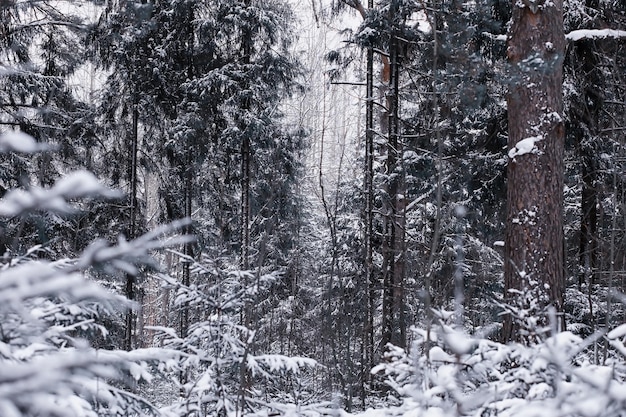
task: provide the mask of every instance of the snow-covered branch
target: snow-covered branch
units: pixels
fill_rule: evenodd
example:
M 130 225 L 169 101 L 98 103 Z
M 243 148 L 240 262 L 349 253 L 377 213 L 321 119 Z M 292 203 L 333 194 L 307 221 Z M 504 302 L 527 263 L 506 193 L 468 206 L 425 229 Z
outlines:
M 626 38 L 626 31 L 622 30 L 608 29 L 581 29 L 579 30 L 573 30 L 565 35 L 566 40 L 573 41 L 574 42 L 585 39 Z M 497 35 L 487 32 L 482 32 L 483 36 L 493 40 L 505 42 L 507 41 L 507 35 Z
M 566 35 L 566 39 L 572 41 L 578 41 L 584 39 L 591 39 L 614 38 L 626 38 L 626 31 L 622 30 L 606 29 L 584 29 L 580 30 L 575 30 L 570 32 Z

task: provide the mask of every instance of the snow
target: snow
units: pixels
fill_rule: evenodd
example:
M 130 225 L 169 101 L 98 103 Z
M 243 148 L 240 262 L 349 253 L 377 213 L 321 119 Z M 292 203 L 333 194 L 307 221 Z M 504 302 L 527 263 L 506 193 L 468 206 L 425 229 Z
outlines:
M 477 345 L 475 341 L 463 333 L 450 329 L 444 333 L 443 337 L 447 345 L 452 352 L 457 355 L 462 355 L 470 353 L 474 348 Z
M 73 207 L 67 203 L 66 199 L 71 199 L 89 197 L 93 197 L 116 198 L 121 197 L 121 193 L 107 188 L 100 183 L 91 172 L 83 171 L 78 171 L 68 175 L 59 181 L 50 189 L 45 189 L 34 187 L 27 191 L 18 189 L 11 190 L 0 202 L 0 216 L 11 217 L 28 212 L 38 210 L 45 210 L 62 213 L 71 213 L 75 211 Z
M 507 35 L 505 34 L 495 35 L 491 33 L 487 32 L 482 32 L 482 35 L 488 38 L 498 41 L 506 42 L 507 40 Z
M 611 331 L 606 336 L 610 339 L 615 339 L 620 338 L 626 335 L 626 324 L 622 324 Z
M 580 30 L 573 30 L 565 35 L 565 39 L 572 41 L 578 41 L 582 39 L 618 38 L 622 38 L 626 37 L 626 31 L 622 30 L 608 29 L 582 29 Z M 507 41 L 507 35 L 495 35 L 488 32 L 483 32 L 482 35 L 491 39 L 499 41 Z M 547 50 L 552 50 L 554 46 L 550 41 L 545 44 Z M 523 7 L 523 3 L 517 2 Z
M 626 31 L 622 30 L 606 29 L 583 29 L 581 30 L 576 30 L 569 32 L 566 36 L 566 40 L 577 41 L 583 39 L 614 38 L 626 38 Z
M 515 157 L 531 153 L 537 154 L 540 151 L 536 148 L 535 144 L 544 138 L 541 136 L 532 136 L 523 139 L 515 144 L 515 148 L 510 149 L 508 154 L 509 158 L 514 159 Z
M 53 191 L 67 198 L 78 198 L 94 196 L 99 196 L 112 198 L 119 197 L 120 194 L 105 187 L 101 184 L 93 174 L 87 171 L 77 171 L 68 175 L 57 182 L 53 188 Z
M 310 367 L 313 368 L 317 366 L 317 362 L 312 359 L 301 357 L 289 357 L 284 355 L 272 354 L 265 354 L 263 355 L 258 355 L 251 359 L 258 363 L 262 363 L 268 367 L 270 371 L 276 372 L 277 371 L 285 371 L 297 374 L 301 369 Z
M 583 398 L 578 402 L 576 404 L 576 411 L 586 417 L 602 416 L 606 410 L 607 405 L 607 401 L 603 398 L 598 398 L 595 396 L 588 398 Z
M 33 153 L 50 149 L 49 145 L 39 143 L 31 136 L 25 133 L 11 131 L 13 132 L 6 132 L 0 135 L 0 153 L 16 152 L 23 153 Z
M 429 350 L 429 356 L 432 361 L 444 362 L 451 363 L 455 362 L 455 358 L 450 355 L 444 351 L 441 347 L 437 346 L 434 347 Z

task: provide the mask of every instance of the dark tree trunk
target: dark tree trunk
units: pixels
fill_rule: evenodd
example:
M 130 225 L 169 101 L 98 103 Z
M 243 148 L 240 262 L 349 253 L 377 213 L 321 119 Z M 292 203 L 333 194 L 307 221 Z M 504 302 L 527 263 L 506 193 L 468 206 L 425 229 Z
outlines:
M 375 294 L 374 288 L 373 241 L 374 201 L 374 189 L 373 185 L 374 173 L 374 96 L 374 83 L 373 70 L 374 50 L 370 46 L 367 50 L 366 87 L 366 116 L 365 149 L 364 191 L 365 197 L 365 237 L 364 241 L 365 249 L 365 285 L 367 293 L 366 320 L 364 328 L 362 344 L 363 348 L 362 369 L 362 389 L 368 386 L 371 381 L 370 371 L 374 365 L 374 318 Z M 369 9 L 373 8 L 373 0 L 368 0 Z M 365 399 L 366 393 L 362 392 L 362 398 Z
M 241 141 L 241 233 L 240 266 L 243 270 L 250 270 L 250 246 L 251 210 L 250 198 L 251 192 L 251 161 L 252 155 L 251 142 L 248 123 L 249 113 L 252 109 L 250 97 L 244 97 L 241 110 L 243 114 L 240 129 L 243 135 Z M 238 406 L 242 414 L 246 406 L 246 395 L 252 387 L 252 374 L 247 365 L 246 356 L 255 352 L 254 342 L 246 345 L 239 371 L 240 375 L 239 397 Z M 249 71 L 253 52 L 253 35 L 249 22 L 244 24 L 242 29 L 240 50 L 242 55 L 242 62 L 244 66 L 244 72 Z M 253 324 L 254 307 L 251 301 L 247 301 L 243 311 L 242 324 L 251 332 Z M 251 0 L 244 0 L 244 8 L 249 9 L 251 5 Z M 250 285 L 248 278 L 244 275 L 244 287 Z M 248 90 L 250 86 L 246 83 L 242 86 L 242 90 Z M 246 340 L 249 334 L 245 334 Z
M 603 81 L 598 58 L 599 49 L 594 40 L 583 40 L 576 43 L 574 50 L 576 62 L 580 64 L 584 77 L 582 81 L 584 89 L 579 103 L 575 108 L 576 116 L 586 128 L 581 130 L 577 136 L 577 145 L 578 155 L 581 166 L 582 189 L 581 194 L 581 215 L 579 257 L 580 275 L 579 273 L 579 289 L 586 281 L 590 291 L 594 281 L 594 272 L 597 266 L 597 217 L 598 219 L 596 180 L 597 175 L 595 157 L 593 150 L 593 139 L 598 133 L 598 124 L 599 112 L 602 106 Z M 588 7 L 597 7 L 594 1 L 587 1 Z
M 594 275 L 597 268 L 597 243 L 598 239 L 597 222 L 598 215 L 596 181 L 596 172 L 593 156 L 588 153 L 586 149 L 580 149 L 582 186 L 580 239 L 579 252 L 579 265 L 581 269 L 579 277 L 579 289 L 585 281 L 588 286 L 589 292 L 595 282 Z
M 132 109 L 132 124 L 130 154 L 130 162 L 129 177 L 130 187 L 129 222 L 127 234 L 127 239 L 131 240 L 136 237 L 137 221 L 137 184 L 138 180 L 137 175 L 138 147 L 138 127 L 139 111 L 136 97 Z M 124 349 L 129 351 L 133 349 L 133 343 L 135 324 L 135 312 L 130 309 L 126 312 L 125 335 Z M 136 276 L 127 272 L 126 277 L 125 294 L 127 299 L 132 301 L 135 300 L 135 286 Z
M 390 78 L 387 103 L 388 113 L 387 172 L 388 179 L 385 227 L 386 234 L 383 255 L 385 255 L 383 277 L 383 309 L 381 346 L 383 347 L 388 343 L 403 347 L 405 346 L 404 299 L 404 204 L 402 156 L 399 121 L 399 96 L 400 40 L 398 32 L 398 0 L 392 0 L 389 12 L 391 32 L 389 51 L 390 59 Z
M 249 259 L 250 235 L 250 218 L 251 214 L 250 209 L 250 177 L 251 173 L 250 166 L 250 140 L 248 136 L 244 135 L 241 146 L 241 168 L 242 172 L 241 187 L 241 246 L 240 265 L 243 270 L 247 270 L 250 268 Z
M 192 204 L 194 169 L 193 168 L 193 143 L 186 143 L 185 155 L 186 165 L 183 169 L 184 175 L 184 215 L 186 219 L 191 220 L 192 214 Z M 191 3 L 188 7 L 186 39 L 187 77 L 191 81 L 194 76 L 194 23 L 195 12 Z M 182 265 L 182 284 L 185 286 L 190 286 L 191 280 L 191 260 L 193 256 L 193 250 L 192 243 L 189 242 L 184 245 L 183 251 L 186 258 Z M 186 303 L 182 308 L 180 320 L 180 332 L 182 338 L 186 337 L 189 326 L 189 307 Z M 189 223 L 184 229 L 184 233 L 188 235 L 192 234 L 192 228 Z M 182 379 L 185 380 L 186 376 Z
M 551 304 L 559 314 L 563 309 L 564 275 L 563 209 L 564 139 L 562 84 L 562 71 L 565 42 L 563 23 L 562 0 L 541 3 L 526 0 L 524 8 L 513 4 L 513 21 L 508 38 L 508 55 L 512 76 L 508 97 L 509 150 L 506 233 L 505 242 L 505 301 L 515 308 L 529 308 L 533 301 L 539 306 L 534 311 L 538 327 L 549 325 L 544 309 Z M 521 321 L 509 314 L 505 316 L 502 338 L 506 341 L 528 341 L 526 331 Z M 559 325 L 564 329 L 564 320 L 561 314 Z

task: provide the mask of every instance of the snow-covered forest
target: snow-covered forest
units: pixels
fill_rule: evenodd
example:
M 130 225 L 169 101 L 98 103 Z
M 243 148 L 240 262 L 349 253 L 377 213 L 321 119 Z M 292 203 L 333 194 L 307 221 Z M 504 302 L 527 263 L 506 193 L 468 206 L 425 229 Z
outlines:
M 410 416 L 414 417 L 491 416 L 626 416 L 626 4 L 609 0 L 0 0 L 0 417 Z

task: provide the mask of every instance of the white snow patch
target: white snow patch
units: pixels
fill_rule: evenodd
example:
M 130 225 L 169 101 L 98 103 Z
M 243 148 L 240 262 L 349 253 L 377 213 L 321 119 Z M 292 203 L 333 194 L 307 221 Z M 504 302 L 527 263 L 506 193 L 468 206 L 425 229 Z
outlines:
M 95 197 L 116 198 L 121 197 L 121 193 L 107 188 L 100 183 L 92 173 L 85 171 L 78 171 L 68 175 L 60 180 L 50 189 L 43 189 L 34 187 L 27 191 L 18 189 L 14 189 L 7 193 L 4 199 L 0 200 L 0 216 L 12 217 L 29 211 L 38 210 L 46 210 L 63 213 L 70 213 L 75 210 L 65 200 L 86 197 Z
M 544 138 L 541 136 L 531 136 L 533 137 L 528 137 L 516 143 L 515 148 L 510 149 L 508 153 L 509 158 L 513 159 L 518 156 L 530 153 L 534 153 L 536 154 L 539 152 L 535 145 L 535 144 Z
M 50 149 L 48 145 L 39 143 L 31 136 L 25 133 L 11 131 L 13 132 L 6 132 L 0 135 L 0 153 L 14 152 L 27 153 L 33 153 Z
M 626 38 L 626 31 L 622 30 L 606 29 L 584 29 L 580 30 L 575 30 L 565 35 L 567 40 L 576 41 L 583 39 L 594 39 L 611 37 L 612 38 Z
M 441 347 L 437 346 L 434 347 L 429 350 L 429 358 L 433 361 L 438 361 L 443 362 L 454 363 L 456 359 L 444 351 Z
M 453 330 L 446 332 L 443 336 L 445 341 L 447 345 L 454 354 L 458 355 L 462 355 L 470 353 L 474 348 L 477 344 L 476 341 L 469 337 L 464 333 Z
M 487 32 L 482 32 L 482 35 L 489 38 L 493 40 L 506 42 L 507 40 L 507 35 L 505 34 L 495 35 L 491 33 Z
M 61 195 L 67 198 L 75 198 L 91 196 L 99 196 L 111 198 L 119 197 L 121 195 L 116 191 L 114 191 L 103 186 L 93 174 L 87 171 L 76 171 L 57 181 L 52 190 Z
M 606 336 L 610 339 L 616 339 L 622 337 L 626 335 L 626 324 L 622 324 L 611 331 Z
M 591 417 L 602 416 L 606 411 L 607 403 L 606 399 L 600 396 L 591 396 L 593 397 L 585 398 L 581 399 L 581 401 L 577 402 L 575 407 L 577 412 L 586 417 Z

